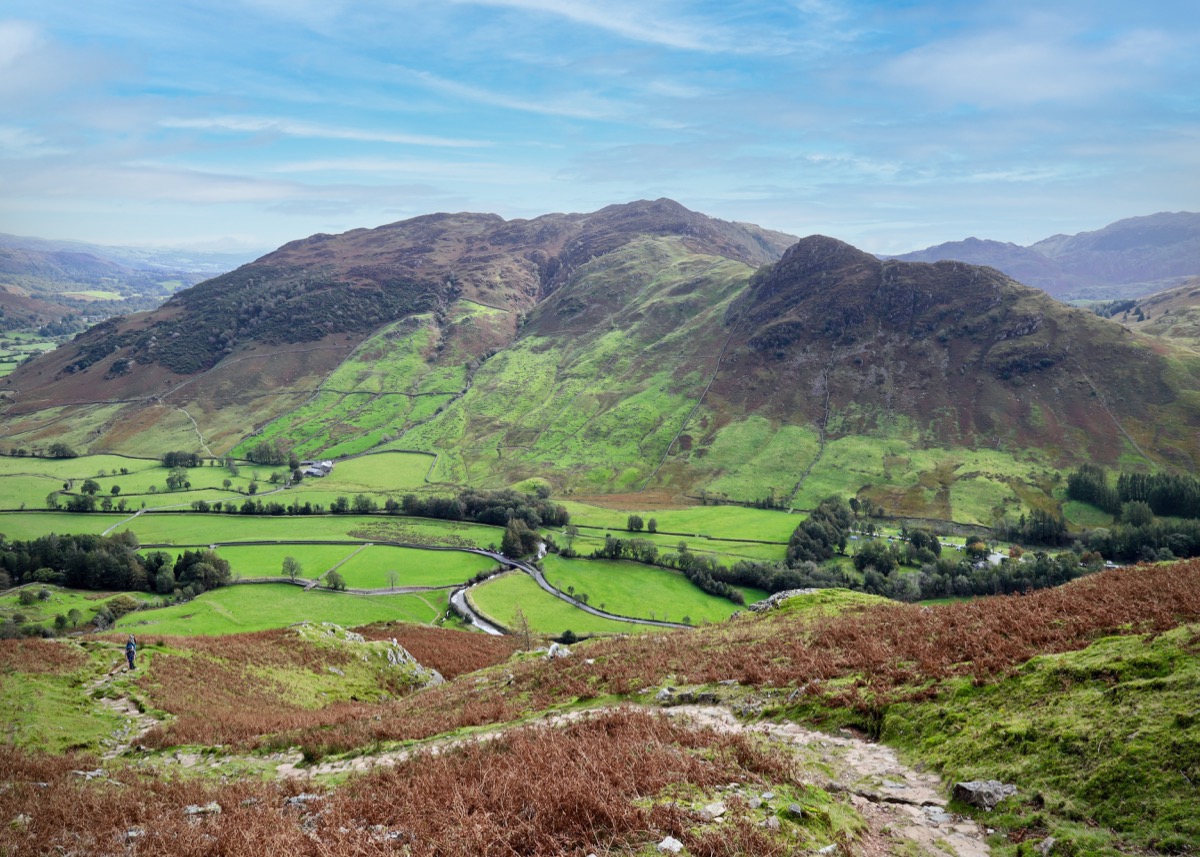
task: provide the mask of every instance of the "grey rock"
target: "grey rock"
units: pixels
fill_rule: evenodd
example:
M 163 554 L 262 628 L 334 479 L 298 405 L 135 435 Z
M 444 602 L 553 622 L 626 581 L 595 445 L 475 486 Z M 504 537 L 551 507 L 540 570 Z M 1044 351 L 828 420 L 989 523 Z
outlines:
M 734 679 L 720 680 L 717 684 L 724 686 L 736 686 L 740 684 L 739 680 Z
M 319 794 L 304 793 L 285 799 L 285 806 L 302 808 L 306 806 L 310 803 L 317 802 L 323 800 L 324 796 Z
M 221 806 L 215 801 L 202 805 L 189 805 L 184 809 L 184 813 L 189 816 L 214 815 L 220 814 L 222 811 Z
M 763 792 L 761 796 L 764 801 L 769 801 L 775 798 L 776 794 L 770 791 L 766 791 L 768 792 Z
M 670 836 L 667 836 L 656 846 L 658 851 L 663 853 L 678 854 L 682 851 L 684 846 L 682 842 Z
M 96 778 L 104 778 L 106 775 L 102 768 L 88 771 L 76 770 L 72 773 L 89 781 Z
M 673 704 L 676 700 L 673 688 L 665 687 L 658 691 L 655 697 L 656 702 L 665 705 Z
M 345 675 L 344 671 L 337 667 L 331 665 L 327 667 L 327 668 L 330 673 L 335 674 L 339 676 L 344 677 Z
M 748 606 L 748 609 L 754 612 L 764 612 L 776 608 L 784 601 L 795 596 L 809 594 L 818 591 L 811 588 L 782 591 Z
M 803 808 L 799 805 L 795 803 L 790 803 L 787 809 L 789 815 L 798 820 L 803 817 Z
M 996 780 L 986 781 L 973 781 L 956 783 L 953 792 L 954 798 L 975 807 L 990 811 L 1003 799 L 1017 793 L 1016 785 L 1002 783 Z
M 817 850 L 817 855 L 827 855 L 835 853 L 837 849 L 837 844 L 831 844 L 829 845 Z
M 570 657 L 572 653 L 568 647 L 567 647 L 556 642 L 551 644 L 546 654 L 546 660 L 552 660 L 556 658 L 563 658 Z
M 760 808 L 764 805 L 764 801 L 758 797 L 754 797 L 749 800 L 748 804 L 750 808 L 755 810 Z
M 765 819 L 761 824 L 761 826 L 772 831 L 779 831 L 781 828 L 781 823 L 778 817 L 773 815 Z
M 926 816 L 932 824 L 937 825 L 953 822 L 953 817 L 941 807 L 930 805 L 923 808 Z
M 1042 857 L 1046 857 L 1053 852 L 1057 840 L 1053 836 L 1048 836 L 1037 845 L 1036 849 Z
M 714 820 L 719 818 L 725 814 L 727 810 L 726 805 L 722 802 L 716 802 L 703 808 L 702 815 L 709 820 Z

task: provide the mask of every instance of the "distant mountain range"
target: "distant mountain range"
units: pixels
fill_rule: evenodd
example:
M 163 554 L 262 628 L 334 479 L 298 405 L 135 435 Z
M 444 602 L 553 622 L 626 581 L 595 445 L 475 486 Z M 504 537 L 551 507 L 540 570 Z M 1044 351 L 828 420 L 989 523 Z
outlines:
M 178 289 L 190 286 L 251 260 L 251 255 L 102 246 L 80 242 L 57 241 L 0 234 L 0 307 L 6 312 L 6 328 L 16 324 L 43 324 L 69 314 L 94 318 L 152 309 Z
M 892 257 L 899 260 L 928 262 L 954 260 L 994 267 L 1022 283 L 1039 288 L 1062 300 L 1105 300 L 1137 297 L 1177 285 L 1183 279 L 1200 274 L 1200 213 L 1178 212 L 1123 219 L 1099 230 L 1071 235 L 1055 235 L 1025 247 L 1011 243 L 970 238 Z
M 508 221 L 490 214 L 440 214 L 338 235 L 314 235 L 176 295 L 155 311 L 107 321 L 5 378 L 4 438 L 13 445 L 60 438 L 81 448 L 158 454 L 164 448 L 243 453 L 266 441 L 308 456 L 332 457 L 390 449 L 433 453 L 432 483 L 501 485 L 536 475 L 573 492 L 703 492 L 749 502 L 769 495 L 784 503 L 834 489 L 865 493 L 906 512 L 948 518 L 954 496 L 979 506 L 975 520 L 1053 490 L 1037 473 L 1074 462 L 1137 460 L 1190 468 L 1200 465 L 1200 366 L 1170 341 L 1152 341 L 1094 313 L 1066 306 L 992 268 L 948 261 L 929 264 L 880 259 L 829 237 L 801 239 L 703 216 L 667 199 L 613 206 L 597 212 Z

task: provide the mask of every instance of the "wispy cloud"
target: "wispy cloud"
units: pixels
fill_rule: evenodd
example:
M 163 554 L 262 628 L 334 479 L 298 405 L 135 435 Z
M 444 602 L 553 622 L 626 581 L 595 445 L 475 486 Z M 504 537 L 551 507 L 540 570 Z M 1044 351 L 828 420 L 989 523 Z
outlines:
M 1041 16 L 1022 25 L 998 31 L 961 35 L 925 44 L 898 56 L 882 68 L 882 77 L 888 82 L 922 90 L 940 101 L 990 108 L 1017 108 L 1064 101 L 1091 101 L 1113 92 L 1138 88 L 1148 70 L 1179 48 L 1175 40 L 1164 31 L 1142 30 L 1122 33 L 1105 40 L 1086 39 L 1073 34 L 1069 23 Z
M 584 93 L 577 94 L 569 100 L 556 97 L 538 98 L 524 98 L 448 79 L 426 72 L 416 72 L 416 78 L 430 88 L 442 93 L 464 100 L 493 107 L 545 115 L 591 120 L 614 119 L 624 113 L 624 109 L 616 102 L 605 98 Z
M 189 118 L 167 118 L 160 121 L 159 125 L 166 128 L 253 134 L 274 134 L 301 138 L 358 141 L 449 148 L 477 148 L 491 145 L 485 141 L 342 127 L 278 118 L 228 115 L 215 117 Z
M 555 16 L 576 24 L 601 30 L 634 41 L 682 50 L 717 53 L 724 52 L 749 52 L 749 44 L 737 45 L 726 29 L 676 15 L 672 16 L 656 13 L 650 3 L 594 2 L 590 0 L 449 0 L 456 4 L 504 8 Z

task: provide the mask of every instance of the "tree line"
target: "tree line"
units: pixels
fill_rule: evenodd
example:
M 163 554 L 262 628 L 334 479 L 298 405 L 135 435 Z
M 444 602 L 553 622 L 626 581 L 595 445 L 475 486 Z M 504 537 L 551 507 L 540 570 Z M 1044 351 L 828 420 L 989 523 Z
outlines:
M 78 589 L 144 591 L 186 598 L 229 584 L 232 575 L 229 563 L 211 550 L 187 550 L 175 557 L 164 551 L 152 551 L 144 555 L 138 553 L 138 541 L 132 533 L 126 532 L 109 537 L 89 534 L 61 535 L 53 534 L 26 541 L 8 541 L 0 537 L 0 588 L 29 583 L 49 583 Z
M 1084 464 L 1068 476 L 1068 498 L 1093 505 L 1111 514 L 1125 517 L 1127 503 L 1145 503 L 1155 516 L 1200 519 L 1200 479 L 1186 474 L 1120 472 L 1114 485 L 1103 467 L 1093 464 Z

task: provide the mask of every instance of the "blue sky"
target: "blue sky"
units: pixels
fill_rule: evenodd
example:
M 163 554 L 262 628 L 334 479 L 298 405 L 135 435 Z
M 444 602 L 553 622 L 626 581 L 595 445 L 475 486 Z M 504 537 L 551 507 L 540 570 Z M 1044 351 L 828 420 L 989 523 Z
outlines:
M 0 9 L 0 232 L 117 244 L 268 248 L 301 236 L 378 225 L 433 211 L 487 211 L 513 219 L 665 195 L 716 217 L 753 222 L 799 235 L 826 233 L 875 252 L 902 252 L 971 235 L 1028 243 L 1053 234 L 1098 228 L 1116 219 L 1167 210 L 1200 210 L 1200 6 L 1193 0 L 1001 0 L 924 2 L 591 0 L 154 0 L 7 0 Z

